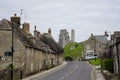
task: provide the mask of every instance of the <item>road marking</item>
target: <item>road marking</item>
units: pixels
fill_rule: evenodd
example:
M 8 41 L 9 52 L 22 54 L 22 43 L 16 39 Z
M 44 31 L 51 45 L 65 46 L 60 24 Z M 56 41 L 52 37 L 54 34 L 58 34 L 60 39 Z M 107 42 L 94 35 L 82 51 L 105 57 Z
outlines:
M 61 80 L 65 78 L 64 76 L 59 79 L 60 80 Z
M 66 77 L 70 75 L 68 74 L 65 75 Z
M 60 80 L 61 80 L 73 73 L 78 67 L 78 64 L 75 68 L 64 76 L 59 79 Z

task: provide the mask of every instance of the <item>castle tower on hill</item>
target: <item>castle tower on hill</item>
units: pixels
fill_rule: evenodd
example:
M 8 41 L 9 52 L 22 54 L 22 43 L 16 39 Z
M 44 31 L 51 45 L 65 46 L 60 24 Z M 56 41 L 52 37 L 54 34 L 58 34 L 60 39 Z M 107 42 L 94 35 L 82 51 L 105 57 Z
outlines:
M 71 43 L 74 43 L 75 41 L 75 30 L 72 29 L 71 32 Z
M 69 34 L 66 29 L 62 29 L 61 31 L 60 29 L 59 41 L 59 45 L 64 48 L 66 45 L 70 43 L 70 39 Z

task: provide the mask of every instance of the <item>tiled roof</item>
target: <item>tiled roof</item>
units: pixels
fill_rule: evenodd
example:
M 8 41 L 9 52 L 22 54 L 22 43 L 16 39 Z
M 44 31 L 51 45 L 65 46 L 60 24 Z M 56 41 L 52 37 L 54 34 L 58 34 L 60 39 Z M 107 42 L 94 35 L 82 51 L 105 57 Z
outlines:
M 15 27 L 14 30 L 17 35 L 21 40 L 25 46 L 34 47 L 36 46 L 34 44 L 33 41 L 28 38 L 27 37 L 22 31 L 20 28 Z

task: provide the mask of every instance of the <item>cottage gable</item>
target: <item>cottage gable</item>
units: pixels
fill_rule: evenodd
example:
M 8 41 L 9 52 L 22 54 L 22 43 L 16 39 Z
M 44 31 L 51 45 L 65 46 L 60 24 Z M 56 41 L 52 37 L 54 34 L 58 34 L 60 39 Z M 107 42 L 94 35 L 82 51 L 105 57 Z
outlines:
M 103 35 L 95 35 L 91 34 L 91 35 L 87 40 L 83 42 L 83 49 L 84 47 L 83 53 L 83 57 L 86 59 L 90 59 L 96 57 L 93 55 L 97 55 L 99 57 L 102 53 L 103 49 L 107 46 L 108 43 L 107 36 Z

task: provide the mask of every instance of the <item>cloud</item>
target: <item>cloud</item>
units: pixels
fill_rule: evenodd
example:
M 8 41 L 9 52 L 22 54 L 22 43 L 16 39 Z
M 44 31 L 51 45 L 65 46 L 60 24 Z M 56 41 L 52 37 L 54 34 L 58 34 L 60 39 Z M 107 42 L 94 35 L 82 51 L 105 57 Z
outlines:
M 118 0 L 78 0 L 29 0 L 31 1 L 25 0 L 18 0 L 20 1 L 12 0 L 4 0 L 0 1 L 1 5 L 0 4 L 1 14 L 0 19 L 5 18 L 9 19 L 9 17 L 15 13 L 18 13 L 16 14 L 20 15 L 20 10 L 22 9 L 26 10 L 25 12 L 28 16 L 26 21 L 30 22 L 31 26 L 31 31 L 33 31 L 34 27 L 34 25 L 37 25 L 37 29 L 42 32 L 47 32 L 47 30 L 50 26 L 52 29 L 53 36 L 57 42 L 58 40 L 59 30 L 62 29 L 68 29 L 69 33 L 71 29 L 75 29 L 76 31 L 76 41 L 81 41 L 87 39 L 90 35 L 91 33 L 98 34 L 103 34 L 105 30 L 111 31 L 112 32 L 116 30 L 120 30 L 120 23 L 119 25 L 120 17 L 120 1 Z M 23 23 L 25 20 L 25 16 L 23 13 L 22 18 Z

